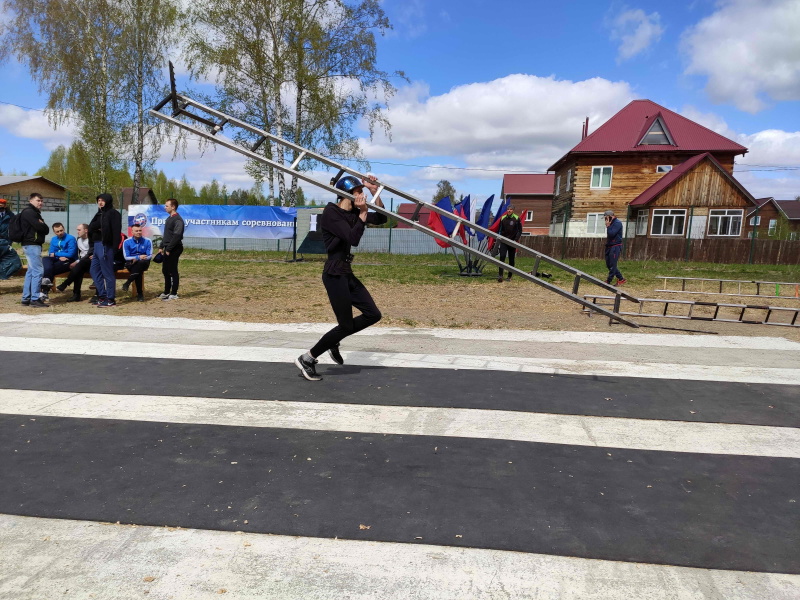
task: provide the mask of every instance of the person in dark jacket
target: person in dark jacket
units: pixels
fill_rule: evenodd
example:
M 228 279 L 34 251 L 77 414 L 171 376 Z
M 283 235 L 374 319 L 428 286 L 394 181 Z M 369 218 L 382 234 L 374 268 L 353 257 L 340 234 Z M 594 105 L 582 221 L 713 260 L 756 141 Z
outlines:
M 21 305 L 37 308 L 49 306 L 40 299 L 40 290 L 43 273 L 42 246 L 49 231 L 49 227 L 44 223 L 41 213 L 41 208 L 43 204 L 43 197 L 38 193 L 31 193 L 29 200 L 29 205 L 21 211 L 20 216 L 22 229 L 24 233 L 22 244 L 23 250 L 26 256 L 28 266 L 24 280 Z
M 0 280 L 4 280 L 8 279 L 18 271 L 22 266 L 19 256 L 13 248 L 8 231 L 8 224 L 14 214 L 8 206 L 6 198 L 0 198 Z
M 607 240 L 605 250 L 605 257 L 606 265 L 609 270 L 606 282 L 610 284 L 616 276 L 617 280 L 616 285 L 624 285 L 626 281 L 617 266 L 621 251 L 623 226 L 620 220 L 615 217 L 615 213 L 611 210 L 607 210 L 604 214 L 604 218 L 607 231 Z
M 385 214 L 369 213 L 363 188 L 368 188 L 374 197 L 378 188 L 377 182 L 371 179 L 359 180 L 349 175 L 339 179 L 334 187 L 355 196 L 355 201 L 345 197 L 338 197 L 336 203 L 329 202 L 323 211 L 321 219 L 321 230 L 328 257 L 323 268 L 322 279 L 338 324 L 320 338 L 316 345 L 295 360 L 296 365 L 307 380 L 316 381 L 321 379 L 316 370 L 317 358 L 327 351 L 333 360 L 340 365 L 345 363 L 338 349 L 341 340 L 378 322 L 382 316 L 366 287 L 353 273 L 351 266 L 353 258 L 351 247 L 358 246 L 367 224 L 379 225 L 387 222 Z M 353 307 L 359 309 L 362 314 L 353 318 Z M 375 203 L 383 208 L 383 202 L 378 198 Z
M 113 206 L 113 198 L 111 194 L 103 193 L 96 197 L 98 210 L 89 224 L 88 236 L 93 249 L 92 261 L 90 267 L 90 272 L 96 288 L 96 298 L 90 301 L 99 307 L 103 308 L 116 306 L 116 284 L 114 260 L 115 254 L 118 250 L 121 242 L 121 215 Z
M 522 234 L 522 225 L 518 215 L 514 214 L 514 206 L 509 204 L 505 215 L 502 219 L 499 228 L 498 233 L 503 236 L 514 241 L 519 241 Z M 501 242 L 499 245 L 499 260 L 504 263 L 508 254 L 508 264 L 514 268 L 515 262 L 516 248 Z M 499 268 L 498 282 L 503 282 L 503 268 Z M 510 280 L 513 274 L 509 271 L 506 279 Z
M 165 201 L 165 208 L 169 215 L 164 225 L 164 230 L 159 253 L 163 254 L 162 271 L 164 278 L 164 292 L 157 297 L 163 300 L 179 300 L 178 292 L 179 282 L 178 261 L 183 251 L 182 241 L 185 229 L 185 223 L 177 211 L 179 204 L 178 200 L 172 198 Z

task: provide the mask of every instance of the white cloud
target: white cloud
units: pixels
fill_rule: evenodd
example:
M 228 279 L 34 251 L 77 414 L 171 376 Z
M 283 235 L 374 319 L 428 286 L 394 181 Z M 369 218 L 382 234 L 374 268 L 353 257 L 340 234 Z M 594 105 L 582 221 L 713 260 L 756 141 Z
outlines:
M 426 162 L 423 157 L 460 157 L 466 167 L 543 172 L 580 140 L 581 122 L 589 115 L 591 126 L 598 127 L 633 98 L 633 92 L 627 82 L 613 82 L 600 78 L 576 82 L 523 74 L 514 74 L 489 82 L 473 83 L 456 87 L 443 95 L 429 96 L 427 85 L 415 83 L 400 89 L 386 115 L 392 123 L 392 140 L 378 133 L 373 140 L 363 139 L 362 144 L 368 159 Z M 499 178 L 501 173 L 470 171 L 448 172 L 449 176 Z M 452 167 L 452 159 L 446 163 Z
M 70 120 L 63 123 L 56 130 L 48 121 L 47 115 L 43 111 L 26 109 L 11 105 L 0 105 L 0 127 L 17 137 L 42 141 L 47 150 L 52 150 L 61 145 L 69 146 L 76 137 L 78 127 Z
M 620 42 L 617 59 L 618 63 L 632 58 L 645 50 L 660 39 L 664 31 L 660 23 L 660 14 L 655 12 L 648 15 L 642 9 L 632 9 L 622 12 L 610 22 L 611 40 Z
M 796 0 L 721 0 L 718 10 L 684 33 L 681 47 L 690 59 L 685 74 L 707 76 L 706 92 L 714 102 L 731 103 L 740 109 L 754 113 L 766 107 L 765 97 L 777 101 L 800 101 L 800 3 Z

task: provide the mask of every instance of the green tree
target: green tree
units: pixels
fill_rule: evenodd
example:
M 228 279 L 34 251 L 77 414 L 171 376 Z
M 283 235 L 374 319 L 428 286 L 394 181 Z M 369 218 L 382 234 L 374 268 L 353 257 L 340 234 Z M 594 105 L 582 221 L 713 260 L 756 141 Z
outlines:
M 175 197 L 180 202 L 186 204 L 192 204 L 197 203 L 197 193 L 195 189 L 188 181 L 185 175 L 183 175 L 176 190 Z
M 452 203 L 454 202 L 457 194 L 456 190 L 451 183 L 447 180 L 441 180 L 437 183 L 437 187 L 433 197 L 433 203 L 435 203 L 442 199 L 442 198 L 449 197 Z
M 267 2 L 253 2 L 249 0 L 198 0 L 191 8 L 187 49 L 190 67 L 195 76 L 216 76 L 217 90 L 223 110 L 278 137 L 292 140 L 310 149 L 342 158 L 360 158 L 358 143 L 350 130 L 359 119 L 365 118 L 370 128 L 379 123 L 388 129 L 388 124 L 380 111 L 382 104 L 369 100 L 374 97 L 388 98 L 394 90 L 387 74 L 377 68 L 375 32 L 382 33 L 391 26 L 377 0 L 274 0 Z M 294 204 L 297 185 L 295 177 L 287 194 L 284 176 L 259 162 L 249 161 L 246 168 L 259 185 L 266 180 L 269 186 L 268 201 L 276 197 L 275 180 L 279 204 Z M 286 164 L 285 148 L 268 141 L 259 148 L 266 158 L 280 165 Z M 246 134 L 239 142 L 256 140 L 257 134 Z M 305 161 L 299 168 L 313 168 L 313 162 Z

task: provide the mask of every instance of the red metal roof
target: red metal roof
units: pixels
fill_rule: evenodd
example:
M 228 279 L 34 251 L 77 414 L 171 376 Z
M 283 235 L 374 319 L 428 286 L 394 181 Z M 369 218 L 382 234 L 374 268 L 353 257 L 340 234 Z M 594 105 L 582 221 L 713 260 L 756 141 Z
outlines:
M 555 174 L 506 174 L 503 178 L 503 182 L 501 192 L 501 196 L 512 195 L 545 195 L 552 196 L 554 191 L 554 186 Z
M 748 200 L 754 204 L 757 202 L 747 190 L 732 176 L 727 172 L 711 154 L 706 152 L 692 157 L 675 167 L 656 182 L 644 191 L 632 201 L 630 202 L 630 206 L 641 206 L 646 205 L 667 189 L 685 174 L 702 161 L 706 159 L 710 161 Z
M 796 200 L 780 200 L 775 202 L 786 217 L 791 220 L 800 220 L 800 201 Z
M 737 154 L 747 153 L 747 148 L 695 122 L 649 100 L 642 99 L 631 102 L 573 148 L 570 153 L 643 152 L 733 152 Z M 638 145 L 643 136 L 656 117 L 660 117 L 675 145 Z M 561 161 L 569 155 L 568 153 L 547 170 L 554 170 Z

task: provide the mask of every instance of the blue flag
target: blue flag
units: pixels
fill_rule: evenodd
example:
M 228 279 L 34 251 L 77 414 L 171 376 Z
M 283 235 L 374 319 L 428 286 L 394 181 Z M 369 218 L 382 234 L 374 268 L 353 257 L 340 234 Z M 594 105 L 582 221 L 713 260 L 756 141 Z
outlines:
M 491 195 L 486 201 L 476 221 L 476 224 L 484 228 L 488 228 L 491 215 L 491 207 L 494 200 L 494 195 Z M 476 232 L 478 240 L 482 241 L 487 235 L 479 231 Z

